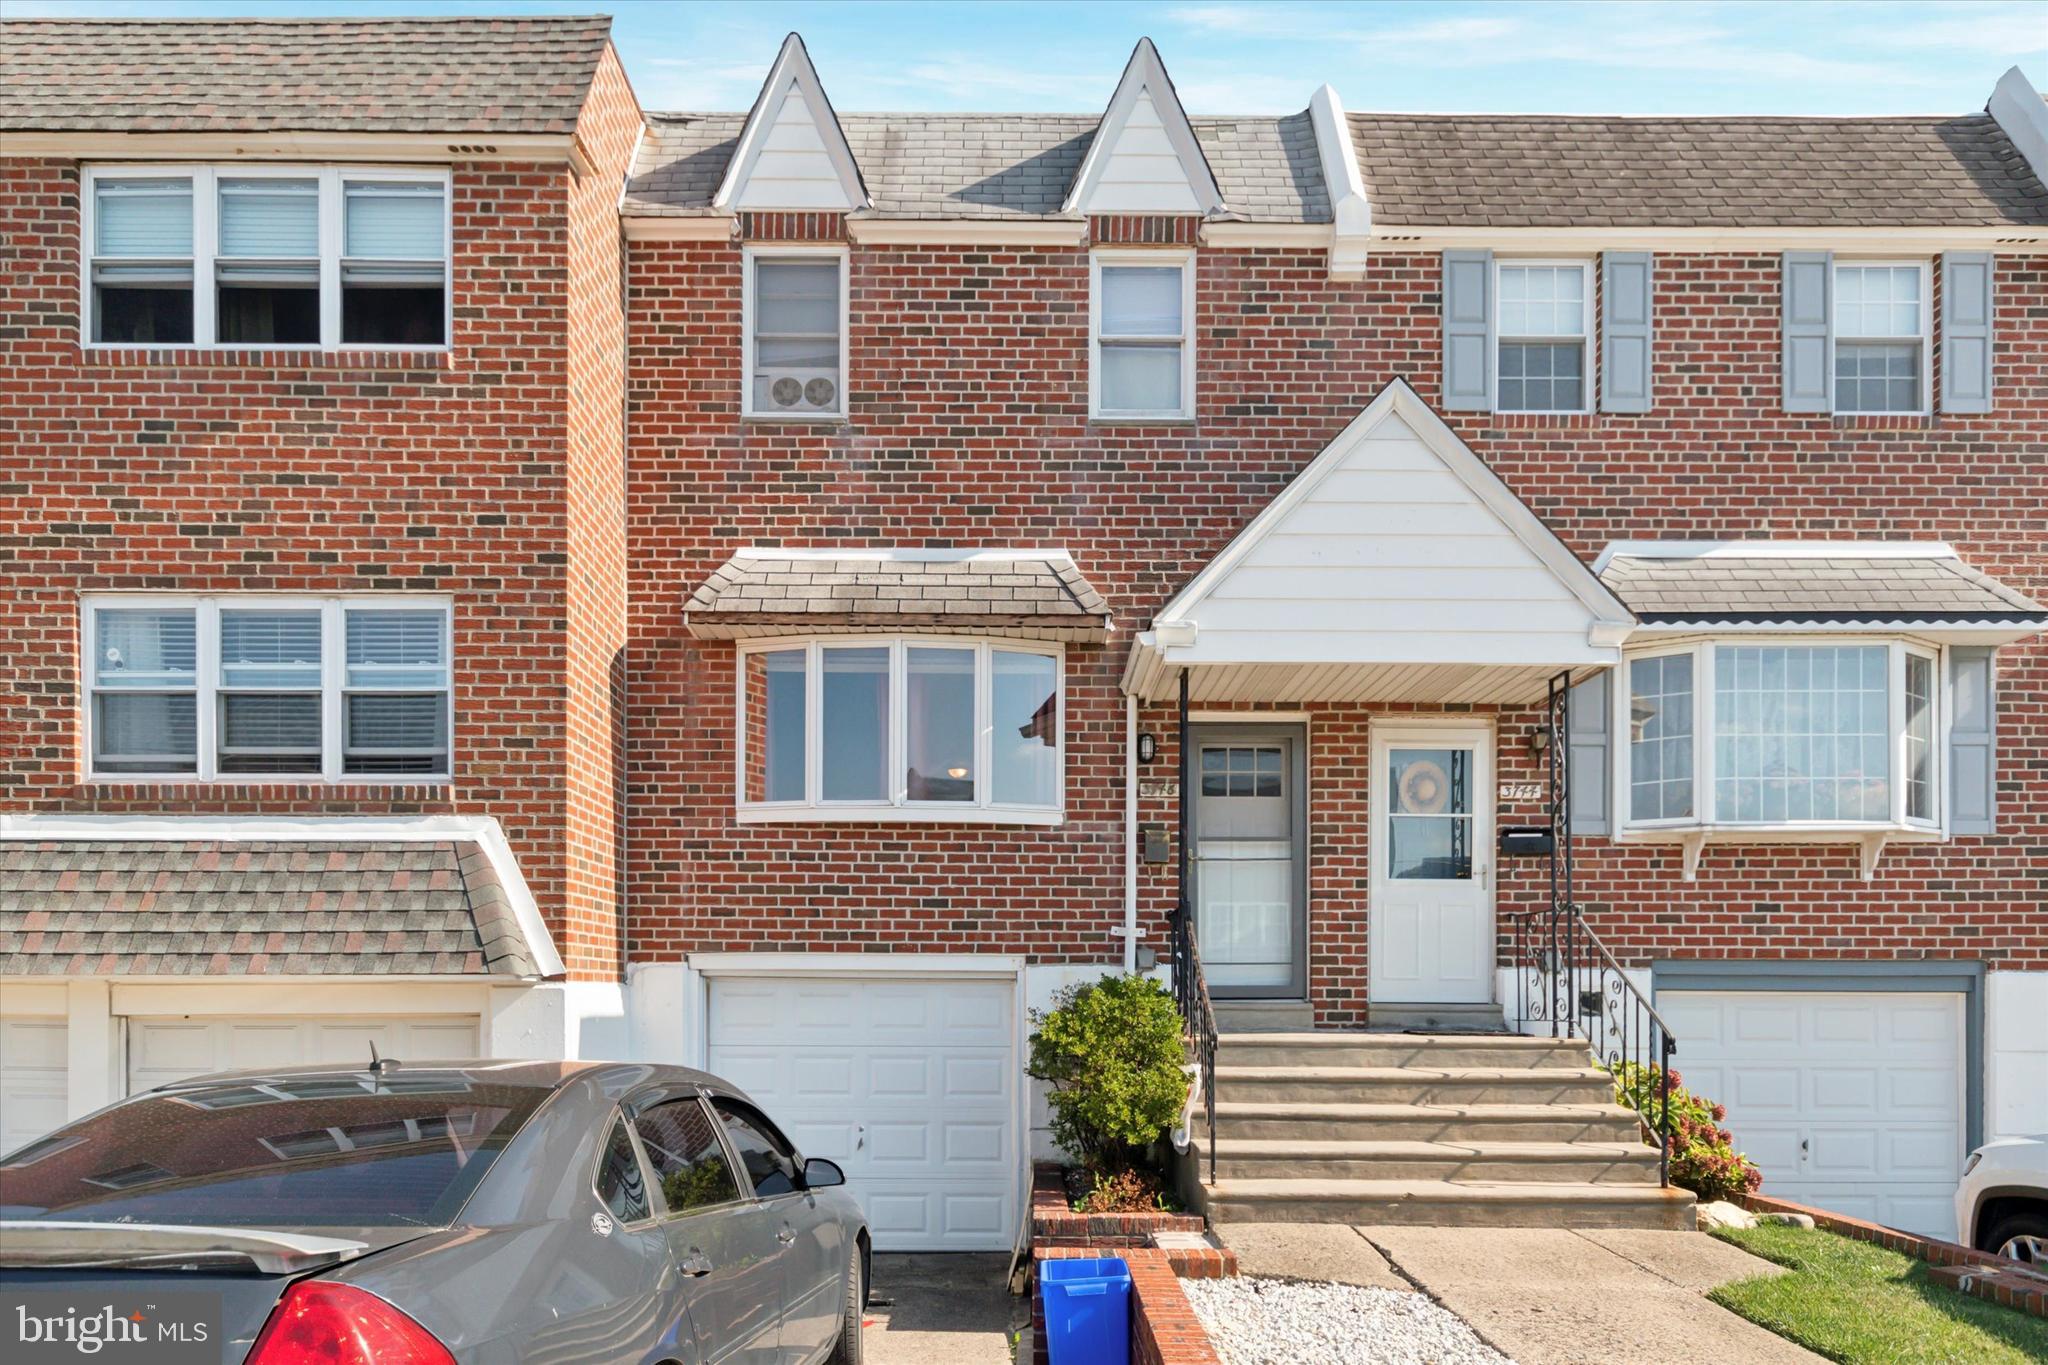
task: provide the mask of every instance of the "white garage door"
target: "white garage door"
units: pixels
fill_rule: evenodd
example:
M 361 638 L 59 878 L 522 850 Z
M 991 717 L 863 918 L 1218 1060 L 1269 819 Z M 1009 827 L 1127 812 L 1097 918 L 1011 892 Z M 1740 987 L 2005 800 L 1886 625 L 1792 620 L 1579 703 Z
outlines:
M 10 1152 L 59 1126 L 64 1121 L 68 1091 L 67 1024 L 62 1017 L 18 1017 L 0 1019 L 0 1153 Z
M 839 1162 L 869 1221 L 877 1250 L 1008 1250 L 1015 1235 L 1019 1161 L 1013 1112 L 1017 1066 L 1013 1045 L 1012 983 L 1005 981 L 726 978 L 711 982 L 708 1068 L 752 1095 L 805 1154 Z
M 1658 1006 L 1680 1044 L 1674 1065 L 1686 1086 L 1727 1105 L 1726 1127 L 1765 1174 L 1762 1192 L 1910 1231 L 1952 1239 L 1955 1233 L 1952 1200 L 1965 1150 L 1964 1009 L 1961 994 L 1845 992 L 1725 992 L 1658 991 Z
M 475 1015 L 408 1017 L 372 1015 L 306 1019 L 254 1017 L 133 1017 L 128 1020 L 128 1087 L 131 1094 L 168 1082 L 214 1071 L 329 1063 L 369 1064 L 372 1041 L 381 1056 L 417 1060 L 475 1057 L 478 1049 L 478 1021 Z

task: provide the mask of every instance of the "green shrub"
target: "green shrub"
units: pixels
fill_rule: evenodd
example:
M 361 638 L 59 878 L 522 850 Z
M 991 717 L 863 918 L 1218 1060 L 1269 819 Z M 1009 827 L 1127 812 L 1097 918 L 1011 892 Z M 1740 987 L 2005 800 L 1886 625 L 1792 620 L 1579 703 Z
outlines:
M 1669 1161 L 1670 1181 L 1707 1201 L 1722 1200 L 1755 1191 L 1762 1182 L 1762 1174 L 1745 1155 L 1733 1149 L 1731 1132 L 1719 1126 L 1726 1113 L 1725 1107 L 1685 1090 L 1676 1069 L 1669 1073 L 1672 1141 Z M 1642 1121 L 1646 1138 L 1654 1143 L 1662 1110 L 1659 1089 L 1661 1072 L 1657 1066 L 1637 1063 L 1622 1063 L 1608 1068 L 1614 1077 L 1616 1102 L 1636 1111 Z
M 1169 1131 L 1179 1119 L 1187 1094 L 1181 1021 L 1171 994 L 1149 977 L 1109 975 L 1095 983 L 1070 986 L 1057 995 L 1051 1012 L 1033 1011 L 1029 1074 L 1050 1085 L 1051 1133 L 1055 1141 L 1091 1173 L 1126 1171 L 1142 1162 L 1145 1149 Z

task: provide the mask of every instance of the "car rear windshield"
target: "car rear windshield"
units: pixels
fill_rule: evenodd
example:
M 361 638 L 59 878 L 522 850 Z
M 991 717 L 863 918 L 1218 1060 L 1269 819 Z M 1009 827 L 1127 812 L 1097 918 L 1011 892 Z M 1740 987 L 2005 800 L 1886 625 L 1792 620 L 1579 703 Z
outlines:
M 0 1159 L 0 1218 L 241 1226 L 443 1226 L 451 1221 L 495 1158 L 550 1092 L 546 1087 L 495 1084 L 453 1071 L 392 1075 L 326 1073 L 192 1086 L 146 1095 L 73 1124 Z

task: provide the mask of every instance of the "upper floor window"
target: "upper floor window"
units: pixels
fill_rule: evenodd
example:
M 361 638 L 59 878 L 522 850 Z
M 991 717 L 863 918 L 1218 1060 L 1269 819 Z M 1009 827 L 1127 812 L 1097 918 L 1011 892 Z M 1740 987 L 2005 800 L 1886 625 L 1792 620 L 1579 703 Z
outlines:
M 231 167 L 88 168 L 84 215 L 88 336 L 100 345 L 253 347 L 444 346 L 449 336 L 449 184 L 446 172 L 409 169 L 365 170 L 252 165 Z
M 1194 416 L 1194 349 L 1193 334 L 1195 258 L 1191 252 L 1138 251 L 1098 251 L 1092 255 L 1091 416 L 1115 419 L 1185 419 Z
M 253 597 L 208 598 L 130 597 L 89 599 L 85 606 L 90 771 L 98 777 L 237 779 L 258 775 L 333 780 L 434 779 L 451 774 L 450 610 L 446 602 L 421 599 L 292 599 Z
M 827 418 L 844 416 L 848 305 L 847 258 L 843 251 L 804 247 L 751 246 L 746 249 L 743 301 L 747 372 L 744 411 L 748 417 Z
M 1058 646 L 1019 641 L 978 641 L 957 637 L 899 638 L 861 636 L 811 641 L 761 641 L 740 648 L 738 767 L 741 819 L 842 820 L 889 819 L 995 823 L 1051 823 L 1058 819 L 1061 800 L 1061 656 Z
M 1837 263 L 1834 268 L 1834 323 L 1835 411 L 1847 414 L 1920 413 L 1928 407 L 1929 272 L 1923 263 Z
M 1588 410 L 1592 270 L 1586 262 L 1501 262 L 1496 266 L 1497 411 L 1576 413 Z

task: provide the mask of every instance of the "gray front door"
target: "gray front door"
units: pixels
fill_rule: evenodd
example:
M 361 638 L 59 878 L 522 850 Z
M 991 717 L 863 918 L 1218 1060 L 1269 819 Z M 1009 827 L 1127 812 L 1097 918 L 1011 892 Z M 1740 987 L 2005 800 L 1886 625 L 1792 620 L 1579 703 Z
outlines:
M 1304 740 L 1301 726 L 1203 726 L 1194 727 L 1194 905 L 1203 973 L 1215 997 L 1305 999 L 1306 877 L 1303 836 L 1305 807 Z

